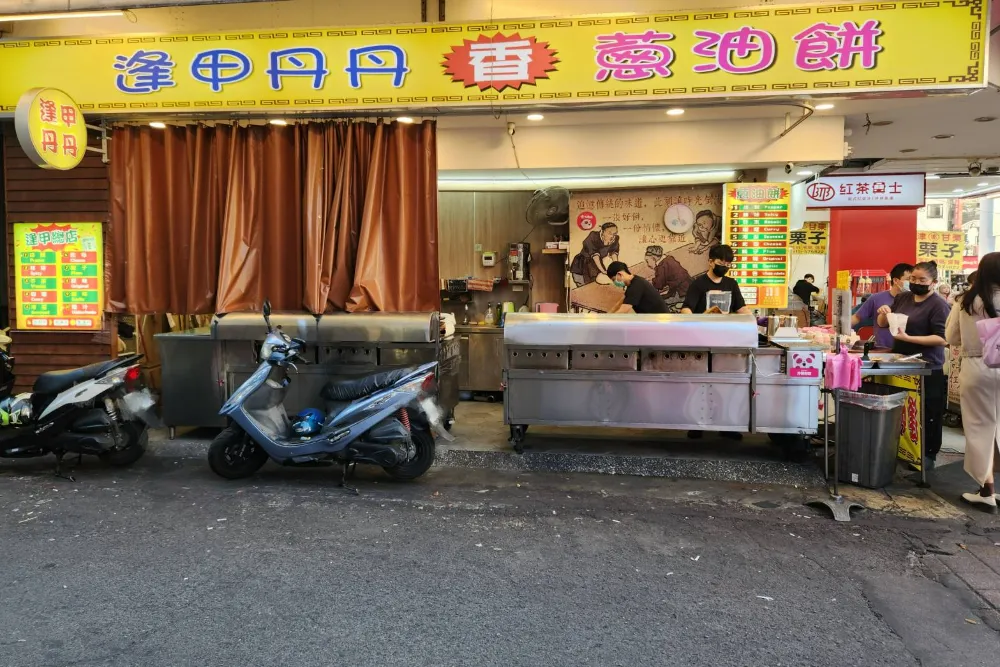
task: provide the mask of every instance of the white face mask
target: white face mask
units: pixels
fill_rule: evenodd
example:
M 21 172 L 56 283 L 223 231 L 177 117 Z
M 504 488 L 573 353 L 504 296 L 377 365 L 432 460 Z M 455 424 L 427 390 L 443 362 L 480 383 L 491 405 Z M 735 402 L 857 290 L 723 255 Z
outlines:
M 910 287 L 910 285 L 909 281 L 902 281 L 901 286 L 901 290 L 904 291 L 909 291 Z

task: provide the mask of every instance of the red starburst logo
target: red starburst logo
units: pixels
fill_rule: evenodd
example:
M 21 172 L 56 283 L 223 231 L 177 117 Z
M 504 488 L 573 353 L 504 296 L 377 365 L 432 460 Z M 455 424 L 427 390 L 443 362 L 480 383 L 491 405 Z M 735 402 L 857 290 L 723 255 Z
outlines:
M 533 37 L 522 37 L 517 33 L 508 36 L 498 33 L 492 37 L 481 35 L 475 40 L 464 40 L 462 45 L 452 47 L 451 52 L 444 55 L 443 66 L 454 82 L 462 83 L 466 87 L 478 86 L 482 91 L 491 88 L 501 91 L 508 87 L 519 90 L 523 84 L 534 85 L 537 79 L 548 78 L 548 72 L 556 70 L 557 52 L 549 47 L 548 42 L 539 42 Z

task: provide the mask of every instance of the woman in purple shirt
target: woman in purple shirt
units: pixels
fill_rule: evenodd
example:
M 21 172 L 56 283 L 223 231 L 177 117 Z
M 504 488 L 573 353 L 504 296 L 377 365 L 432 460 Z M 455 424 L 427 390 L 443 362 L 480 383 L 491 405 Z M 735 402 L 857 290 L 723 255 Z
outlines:
M 908 315 L 905 331 L 896 334 L 892 352 L 909 355 L 920 353 L 932 373 L 925 378 L 924 417 L 924 430 L 926 462 L 929 469 L 933 469 L 942 441 L 942 421 L 947 399 L 947 378 L 943 372 L 947 342 L 945 338 L 947 320 L 951 310 L 950 305 L 932 289 L 938 278 L 937 263 L 932 261 L 920 263 L 914 266 L 910 279 L 910 291 L 899 294 L 891 306 L 883 305 L 878 309 L 878 324 L 883 327 L 888 326 L 888 314 L 893 313 Z

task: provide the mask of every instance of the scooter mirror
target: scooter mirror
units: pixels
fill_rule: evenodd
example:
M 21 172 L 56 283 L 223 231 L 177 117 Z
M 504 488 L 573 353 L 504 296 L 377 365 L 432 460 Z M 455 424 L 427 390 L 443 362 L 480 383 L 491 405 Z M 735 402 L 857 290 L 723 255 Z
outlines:
M 270 321 L 271 309 L 271 304 L 269 300 L 265 299 L 262 310 L 268 332 L 271 332 L 272 329 Z

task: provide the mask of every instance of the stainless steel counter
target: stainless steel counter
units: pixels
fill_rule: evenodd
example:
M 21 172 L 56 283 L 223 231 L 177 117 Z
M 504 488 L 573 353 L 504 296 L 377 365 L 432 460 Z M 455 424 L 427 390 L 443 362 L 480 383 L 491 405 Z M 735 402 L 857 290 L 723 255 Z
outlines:
M 756 320 L 750 315 L 592 315 L 515 313 L 507 316 L 503 337 L 505 423 L 511 428 L 511 443 L 520 450 L 527 426 L 538 424 L 592 427 L 596 426 L 800 434 L 815 433 L 824 352 L 816 345 L 792 350 L 759 346 Z

